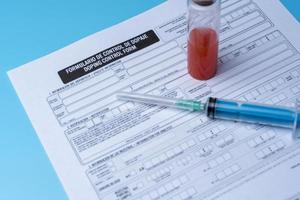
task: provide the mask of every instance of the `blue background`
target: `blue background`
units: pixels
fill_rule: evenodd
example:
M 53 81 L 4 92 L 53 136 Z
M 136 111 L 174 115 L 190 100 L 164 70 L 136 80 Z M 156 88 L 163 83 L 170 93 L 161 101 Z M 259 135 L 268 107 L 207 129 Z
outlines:
M 37 137 L 14 91 L 7 77 L 6 72 L 11 69 L 48 54 L 67 45 L 93 33 L 101 30 L 138 14 L 160 3 L 164 2 L 164 0 L 89 0 L 82 1 L 75 0 L 1 0 L 0 13 L 0 137 L 0 200 L 49 200 L 65 200 L 67 197 L 48 159 L 46 154 Z M 283 0 L 283 2 L 298 19 L 300 19 L 300 1 L 294 0 Z

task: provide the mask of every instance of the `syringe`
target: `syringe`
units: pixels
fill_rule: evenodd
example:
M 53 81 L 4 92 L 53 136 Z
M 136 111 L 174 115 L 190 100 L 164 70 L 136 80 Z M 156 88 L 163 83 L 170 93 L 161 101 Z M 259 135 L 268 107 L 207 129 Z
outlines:
M 293 135 L 292 133 L 294 139 L 300 139 L 300 103 L 299 98 L 296 102 L 295 108 L 286 107 L 282 106 L 253 103 L 230 100 L 221 99 L 217 98 L 209 97 L 207 101 L 203 102 L 194 100 L 184 99 L 180 99 L 165 97 L 133 93 L 121 92 L 117 94 L 117 98 L 121 100 L 150 104 L 169 107 L 193 111 L 202 112 L 206 114 L 209 118 L 214 119 L 221 119 L 235 121 L 254 123 L 265 125 L 275 126 L 287 128 L 291 128 L 293 131 Z

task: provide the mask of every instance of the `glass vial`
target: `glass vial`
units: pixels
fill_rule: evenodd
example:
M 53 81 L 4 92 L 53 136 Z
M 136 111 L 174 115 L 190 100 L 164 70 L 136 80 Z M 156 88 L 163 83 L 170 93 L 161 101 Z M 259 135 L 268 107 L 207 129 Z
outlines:
M 207 80 L 211 78 L 215 75 L 217 71 L 218 59 L 219 36 L 220 18 L 220 0 L 188 0 L 188 70 L 191 76 L 199 80 Z

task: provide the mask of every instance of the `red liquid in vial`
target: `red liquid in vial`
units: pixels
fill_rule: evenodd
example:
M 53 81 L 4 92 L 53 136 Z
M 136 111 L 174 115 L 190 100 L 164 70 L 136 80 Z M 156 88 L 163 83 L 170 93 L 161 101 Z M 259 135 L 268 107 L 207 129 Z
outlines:
M 213 77 L 216 73 L 217 69 L 218 47 L 218 37 L 216 31 L 210 28 L 196 28 L 191 31 L 189 36 L 188 45 L 188 70 L 191 76 L 199 80 L 207 80 Z

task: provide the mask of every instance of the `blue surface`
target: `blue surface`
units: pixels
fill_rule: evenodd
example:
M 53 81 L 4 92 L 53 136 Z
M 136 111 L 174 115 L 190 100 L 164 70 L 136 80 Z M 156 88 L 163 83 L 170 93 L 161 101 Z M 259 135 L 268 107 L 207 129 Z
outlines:
M 0 200 L 31 200 L 35 199 L 42 200 L 62 200 L 67 199 L 66 195 L 22 107 L 6 75 L 6 71 L 50 53 L 82 38 L 133 16 L 164 1 L 162 0 L 114 0 L 87 0 L 83 1 L 69 0 L 29 0 L 25 1 L 19 0 L 2 0 L 0 8 L 0 111 L 0 132 L 1 136 L 0 143 Z M 284 2 L 296 16 L 300 18 L 300 2 L 296 0 L 284 0 Z
M 298 0 L 281 0 L 281 1 L 288 9 L 297 19 L 299 23 L 300 21 L 300 1 Z

